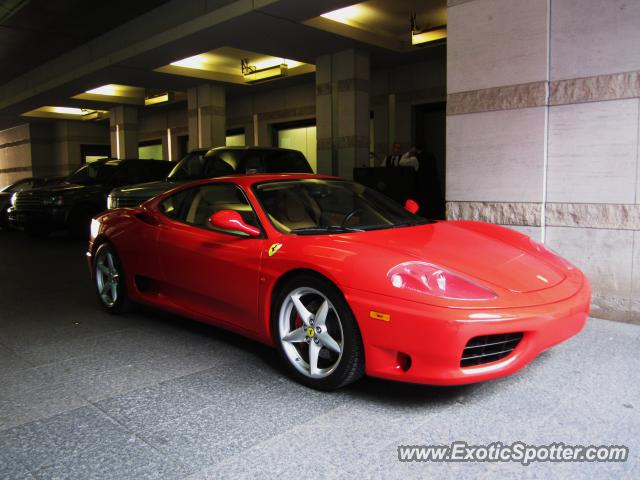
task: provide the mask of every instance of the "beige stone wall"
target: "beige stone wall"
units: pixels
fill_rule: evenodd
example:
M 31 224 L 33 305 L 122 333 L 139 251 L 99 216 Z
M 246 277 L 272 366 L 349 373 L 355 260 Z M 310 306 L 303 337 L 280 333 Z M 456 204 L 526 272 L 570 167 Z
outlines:
M 31 158 L 31 145 L 30 140 L 31 134 L 28 123 L 6 130 L 0 131 L 0 188 L 1 188 L 22 178 L 32 175 Z
M 617 0 L 449 0 L 447 176 L 447 210 L 450 218 L 467 218 L 504 224 L 536 236 L 585 270 L 594 288 L 593 312 L 597 315 L 626 320 L 640 319 L 640 57 L 637 46 L 640 42 L 640 3 Z

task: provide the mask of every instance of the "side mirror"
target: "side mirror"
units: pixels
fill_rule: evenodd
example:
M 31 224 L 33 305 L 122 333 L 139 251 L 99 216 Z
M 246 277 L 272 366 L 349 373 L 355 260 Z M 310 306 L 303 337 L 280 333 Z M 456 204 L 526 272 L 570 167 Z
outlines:
M 417 202 L 411 199 L 407 199 L 406 203 L 405 201 L 404 209 L 408 211 L 413 214 L 415 214 L 419 211 L 419 206 Z
M 212 226 L 224 230 L 229 230 L 242 232 L 252 237 L 260 236 L 261 233 L 260 229 L 247 224 L 243 221 L 241 216 L 238 212 L 231 210 L 221 210 L 211 215 L 210 220 L 209 220 Z

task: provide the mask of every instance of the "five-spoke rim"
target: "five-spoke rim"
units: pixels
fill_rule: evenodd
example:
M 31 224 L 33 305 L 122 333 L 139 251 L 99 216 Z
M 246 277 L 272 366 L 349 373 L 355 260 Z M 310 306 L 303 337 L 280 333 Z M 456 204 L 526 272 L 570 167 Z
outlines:
M 108 251 L 104 252 L 101 252 L 96 260 L 96 285 L 102 302 L 108 307 L 112 307 L 118 301 L 118 293 L 119 273 L 115 265 L 113 254 Z
M 340 318 L 334 306 L 324 294 L 310 287 L 299 287 L 290 292 L 283 302 L 279 315 L 279 336 L 284 351 L 292 365 L 305 376 L 312 378 L 324 378 L 331 374 L 337 367 L 342 357 L 344 342 L 344 336 Z

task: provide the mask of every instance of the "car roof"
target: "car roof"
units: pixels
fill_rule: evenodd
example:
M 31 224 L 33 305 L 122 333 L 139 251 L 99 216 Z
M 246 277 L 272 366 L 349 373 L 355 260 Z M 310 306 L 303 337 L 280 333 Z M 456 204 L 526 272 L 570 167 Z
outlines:
M 207 150 L 207 152 L 230 151 L 228 150 L 241 151 L 246 151 L 250 150 L 257 151 L 276 151 L 289 152 L 293 151 L 295 152 L 299 152 L 298 150 L 276 147 L 250 146 L 222 146 L 218 147 L 213 147 Z
M 320 174 L 307 174 L 303 173 L 289 174 L 283 173 L 285 174 L 239 174 L 194 181 L 189 183 L 190 186 L 197 185 L 221 183 L 227 183 L 231 182 L 244 187 L 249 187 L 255 184 L 259 183 L 275 181 L 313 179 L 327 179 L 340 180 L 340 178 L 332 176 Z

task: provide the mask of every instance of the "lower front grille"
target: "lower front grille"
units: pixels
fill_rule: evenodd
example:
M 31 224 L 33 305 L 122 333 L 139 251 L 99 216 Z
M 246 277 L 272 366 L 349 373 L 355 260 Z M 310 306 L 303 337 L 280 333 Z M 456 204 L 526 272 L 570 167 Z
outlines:
M 464 349 L 460 365 L 466 367 L 489 363 L 505 358 L 515 349 L 523 337 L 523 333 L 518 332 L 516 333 L 501 334 L 480 336 L 472 338 L 467 344 Z

